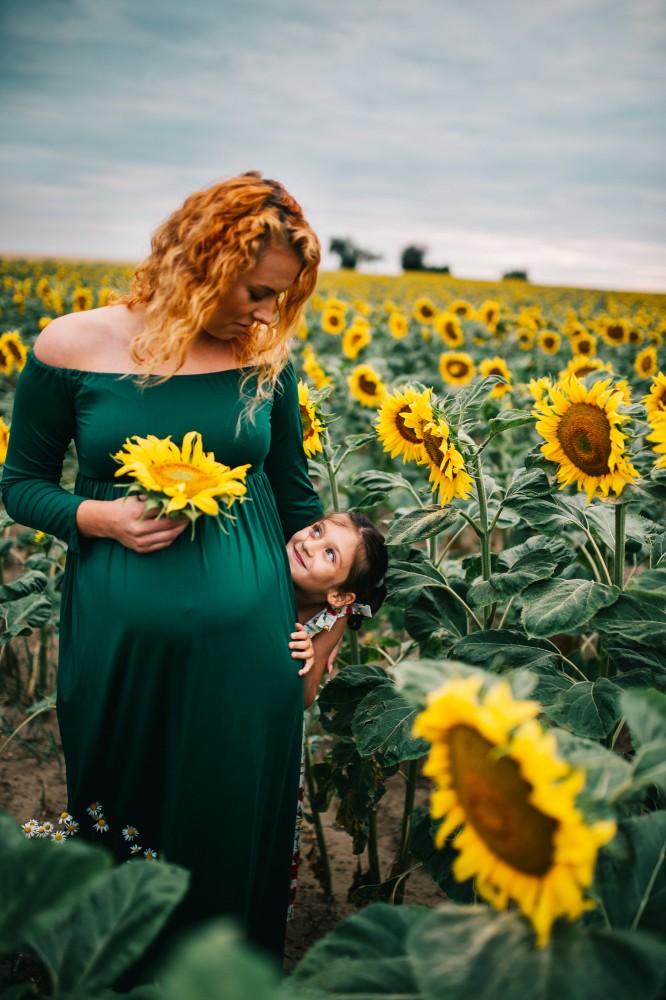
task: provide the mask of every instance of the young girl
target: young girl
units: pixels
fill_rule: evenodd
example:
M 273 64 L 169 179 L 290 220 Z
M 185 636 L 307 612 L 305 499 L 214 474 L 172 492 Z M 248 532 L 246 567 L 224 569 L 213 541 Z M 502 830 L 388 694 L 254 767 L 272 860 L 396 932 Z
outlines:
M 299 620 L 291 637 L 292 657 L 306 661 L 299 673 L 304 676 L 304 704 L 307 709 L 314 701 L 325 666 L 342 639 L 346 625 L 353 629 L 360 628 L 363 617 L 370 617 L 379 609 L 386 595 L 383 579 L 388 565 L 387 551 L 383 536 L 366 517 L 355 512 L 332 513 L 295 534 L 286 545 L 296 595 Z

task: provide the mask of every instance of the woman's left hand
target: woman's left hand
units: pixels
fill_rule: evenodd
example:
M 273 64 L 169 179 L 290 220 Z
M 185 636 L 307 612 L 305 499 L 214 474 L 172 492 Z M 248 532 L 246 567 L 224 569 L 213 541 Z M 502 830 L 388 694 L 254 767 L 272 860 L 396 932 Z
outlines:
M 303 666 L 299 671 L 299 676 L 307 674 L 311 669 L 314 664 L 315 659 L 312 641 L 307 632 L 304 630 L 303 625 L 297 622 L 295 627 L 297 631 L 291 633 L 289 647 L 292 651 L 292 658 L 301 659 L 305 661 Z

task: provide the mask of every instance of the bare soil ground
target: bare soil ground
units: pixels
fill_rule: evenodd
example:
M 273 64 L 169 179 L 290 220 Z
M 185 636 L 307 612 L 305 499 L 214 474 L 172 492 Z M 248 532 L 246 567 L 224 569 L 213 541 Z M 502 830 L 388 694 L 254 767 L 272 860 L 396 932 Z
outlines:
M 302 828 L 301 863 L 294 916 L 288 925 L 285 968 L 290 970 L 308 949 L 345 917 L 357 911 L 348 896 L 358 874 L 359 862 L 364 873 L 367 868 L 366 856 L 353 856 L 350 836 L 335 825 L 335 801 L 323 818 L 325 837 L 329 854 L 333 886 L 333 899 L 327 899 L 315 874 L 316 851 L 314 828 L 305 820 Z M 0 807 L 21 823 L 32 819 L 54 819 L 67 806 L 64 763 L 59 744 L 55 711 L 40 715 L 12 741 L 0 757 Z M 404 783 L 397 777 L 389 781 L 387 791 L 378 808 L 379 852 L 382 875 L 384 879 L 398 850 Z M 407 880 L 404 902 L 435 906 L 445 898 L 424 869 L 417 869 Z M 17 726 L 23 716 L 0 706 L 0 716 Z M 426 783 L 417 792 L 417 802 L 427 802 L 428 790 Z M 0 735 L 0 747 L 7 736 Z M 306 800 L 306 814 L 310 808 Z

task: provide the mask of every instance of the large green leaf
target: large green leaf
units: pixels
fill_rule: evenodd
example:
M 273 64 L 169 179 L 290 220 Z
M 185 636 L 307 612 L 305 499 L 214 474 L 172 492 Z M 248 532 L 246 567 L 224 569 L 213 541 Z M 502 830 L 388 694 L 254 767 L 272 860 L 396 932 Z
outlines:
M 405 941 L 411 929 L 416 931 L 429 912 L 427 908 L 415 905 L 395 907 L 384 903 L 375 903 L 339 923 L 329 934 L 315 943 L 298 964 L 286 982 L 294 997 L 346 997 L 370 1000 L 376 997 L 385 1000 L 405 1000 L 422 996 L 415 983 L 412 965 L 405 953 Z
M 666 677 L 666 647 L 662 649 L 639 645 L 630 639 L 626 639 L 619 635 L 605 635 L 603 643 L 603 647 L 606 654 L 618 673 L 622 673 L 636 668 L 651 670 L 655 676 L 662 679 L 658 683 L 663 684 Z
M 250 946 L 241 931 L 230 921 L 221 920 L 210 922 L 188 937 L 169 958 L 168 963 L 159 974 L 159 979 L 163 1000 L 278 1000 L 287 998 L 280 990 L 280 977 L 277 967 L 260 951 Z
M 17 824 L 6 815 L 0 815 L 0 952 L 6 952 L 25 944 L 36 921 L 43 915 L 50 919 L 54 909 L 82 893 L 90 883 L 108 869 L 112 859 L 107 852 L 75 841 L 61 845 L 44 840 L 27 840 L 17 829 Z
M 429 562 L 422 561 L 418 562 L 399 561 L 395 560 L 391 564 L 386 577 L 386 583 L 389 594 L 389 603 L 401 607 L 408 607 L 417 600 L 424 588 L 440 588 L 446 585 L 441 573 Z
M 442 630 L 456 638 L 464 634 L 467 628 L 467 614 L 460 601 L 456 599 L 450 591 L 439 585 L 423 588 L 416 599 L 405 611 L 405 627 L 411 636 L 421 643 L 427 642 L 433 634 Z M 459 589 L 465 589 L 461 581 L 454 580 L 450 589 L 457 593 Z
M 612 607 L 602 608 L 598 610 L 590 624 L 592 628 L 606 635 L 617 635 L 637 643 L 662 649 L 666 648 L 666 615 L 653 603 L 641 600 L 631 594 L 623 593 Z
M 633 785 L 642 787 L 656 785 L 666 796 L 666 695 L 653 689 L 644 691 L 632 690 L 622 694 L 620 702 L 622 710 L 631 734 L 636 753 L 633 763 Z
M 519 593 L 532 583 L 551 577 L 558 566 L 558 559 L 544 548 L 526 553 L 516 560 L 509 570 L 491 574 L 488 580 L 474 585 L 469 589 L 468 598 L 473 607 L 483 607 L 509 598 Z
M 553 666 L 559 654 L 558 648 L 546 639 L 538 640 L 528 638 L 520 632 L 499 629 L 476 632 L 457 641 L 452 648 L 451 653 L 461 660 L 499 670 L 509 668 L 533 667 L 539 664 Z
M 377 666 L 368 664 L 348 666 L 343 669 L 324 686 L 318 698 L 321 725 L 330 733 L 346 736 L 351 734 L 353 717 L 359 704 L 368 692 L 377 687 L 392 688 L 391 680 L 383 669 Z
M 599 855 L 596 883 L 599 887 L 604 914 L 613 928 L 640 928 L 663 934 L 666 927 L 666 812 L 661 811 L 621 820 L 614 838 Z
M 608 749 L 595 740 L 584 739 L 559 728 L 556 732 L 558 746 L 564 759 L 585 773 L 585 787 L 582 797 L 585 814 L 590 820 L 614 818 L 612 800 L 631 784 L 632 765 L 623 756 Z
M 620 594 L 619 590 L 592 581 L 577 579 L 571 580 L 558 579 L 543 581 L 533 584 L 523 591 L 522 597 L 523 605 L 522 617 L 524 626 L 528 635 L 542 639 L 562 632 L 574 634 L 583 629 L 599 609 L 615 604 Z
M 581 925 L 560 921 L 555 925 L 548 946 L 536 949 L 531 927 L 517 911 L 499 914 L 480 907 L 445 904 L 433 911 L 410 931 L 407 940 L 407 954 L 412 960 L 416 978 L 424 1000 L 574 1000 L 648 1000 L 657 996 L 665 969 L 666 945 L 649 935 L 639 932 L 585 931 Z
M 393 520 L 386 535 L 386 544 L 391 545 L 410 543 L 427 539 L 436 535 L 448 527 L 458 519 L 459 515 L 457 510 L 450 508 L 443 508 L 437 505 L 413 510 Z
M 546 713 L 550 719 L 579 736 L 595 739 L 600 739 L 608 735 L 622 716 L 619 700 L 623 690 L 604 677 L 592 682 L 579 682 L 572 685 L 562 692 L 555 702 L 546 708 Z
M 144 951 L 164 925 L 168 917 L 186 892 L 190 874 L 184 869 L 160 862 L 154 863 L 141 860 L 119 866 L 94 883 L 53 920 L 50 915 L 34 924 L 27 938 L 27 942 L 47 968 L 56 991 L 70 992 L 91 991 L 110 986 Z
M 535 535 L 530 537 L 523 542 L 502 551 L 498 557 L 498 566 L 514 569 L 519 561 L 525 556 L 533 552 L 546 552 L 550 556 L 554 557 L 559 565 L 564 566 L 571 564 L 574 558 L 574 549 L 563 537 L 551 537 Z
M 490 433 L 494 436 L 506 430 L 522 426 L 532 425 L 536 422 L 536 418 L 532 415 L 530 411 L 516 410 L 504 410 L 489 421 L 489 427 Z
M 382 686 L 371 691 L 363 698 L 353 717 L 352 730 L 359 753 L 363 758 L 379 754 L 386 765 L 390 766 L 408 760 L 418 759 L 428 753 L 429 745 L 427 741 L 412 736 L 411 731 L 417 709 L 411 704 L 394 688 Z
M 2 613 L 2 604 L 7 601 L 16 601 L 17 599 L 36 594 L 41 593 L 45 590 L 48 584 L 48 578 L 43 572 L 34 570 L 23 573 L 13 580 L 0 586 L 0 613 Z
M 321 768 L 317 770 L 318 789 L 317 808 L 330 796 L 330 789 L 334 789 L 339 799 L 336 821 L 353 839 L 353 854 L 360 854 L 365 848 L 368 839 L 371 813 L 386 791 L 386 777 L 398 771 L 398 766 L 384 767 L 376 757 L 363 758 L 358 753 L 355 741 L 350 737 L 342 737 L 336 742 L 324 763 L 326 772 Z
M 663 605 L 666 601 L 666 567 L 649 570 L 646 570 L 633 577 L 627 586 L 627 592 L 640 598 L 661 603 Z
M 548 496 L 552 493 L 552 487 L 548 477 L 543 470 L 522 468 L 514 472 L 506 492 L 505 501 L 516 501 Z

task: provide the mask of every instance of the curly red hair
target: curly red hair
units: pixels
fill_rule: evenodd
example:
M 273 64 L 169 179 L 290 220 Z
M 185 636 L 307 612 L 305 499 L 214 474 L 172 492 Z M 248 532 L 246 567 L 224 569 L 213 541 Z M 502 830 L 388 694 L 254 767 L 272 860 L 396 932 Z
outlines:
M 145 328 L 130 344 L 132 358 L 149 375 L 159 366 L 175 361 L 174 372 L 183 365 L 188 346 L 203 326 L 203 320 L 222 294 L 231 288 L 243 272 L 252 268 L 266 247 L 275 246 L 291 250 L 302 264 L 294 284 L 281 296 L 273 326 L 268 327 L 255 323 L 244 338 L 232 343 L 238 366 L 251 368 L 245 380 L 257 375 L 257 392 L 250 409 L 269 395 L 289 358 L 289 342 L 316 282 L 320 256 L 319 240 L 303 216 L 302 209 L 279 182 L 263 178 L 259 172 L 251 171 L 195 192 L 153 233 L 150 254 L 137 268 L 128 294 L 118 300 L 130 308 L 145 307 Z

